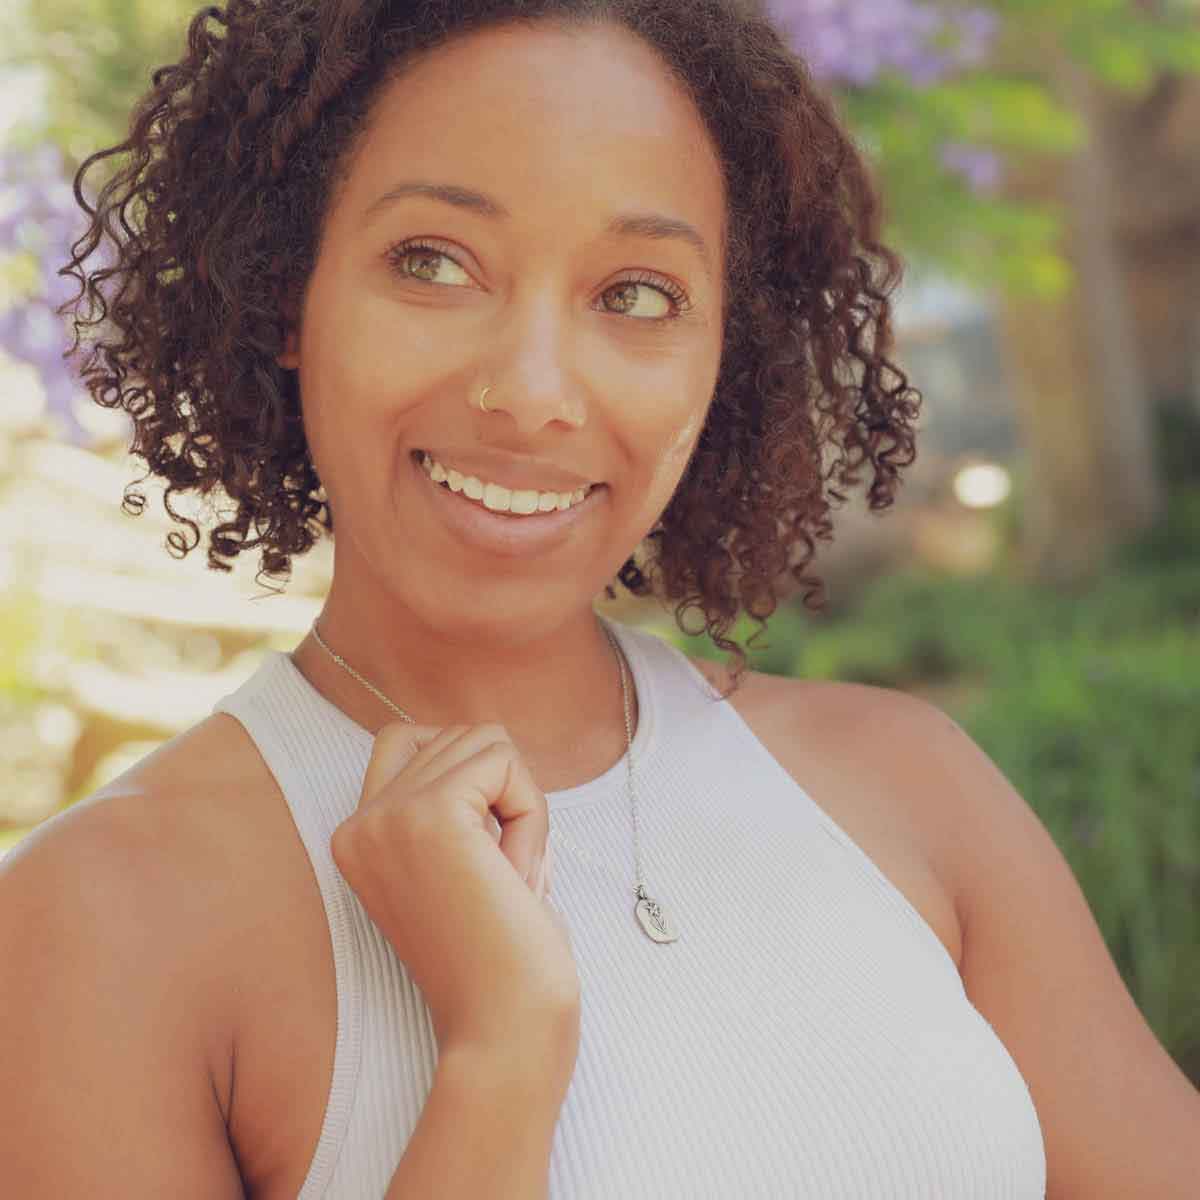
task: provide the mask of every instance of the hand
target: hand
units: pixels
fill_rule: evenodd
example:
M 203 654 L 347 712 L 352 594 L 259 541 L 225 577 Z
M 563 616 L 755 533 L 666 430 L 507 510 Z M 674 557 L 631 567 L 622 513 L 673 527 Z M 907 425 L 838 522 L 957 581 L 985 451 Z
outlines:
M 496 1052 L 534 1033 L 547 1033 L 573 1065 L 578 1041 L 580 982 L 564 920 L 536 889 L 535 860 L 546 849 L 549 825 L 546 800 L 505 729 L 499 724 L 439 728 L 397 721 L 383 727 L 376 737 L 357 810 L 335 830 L 330 844 L 337 867 L 409 971 L 430 1007 L 440 1052 L 454 1045 Z M 492 812 L 501 824 L 499 840 L 488 826 Z

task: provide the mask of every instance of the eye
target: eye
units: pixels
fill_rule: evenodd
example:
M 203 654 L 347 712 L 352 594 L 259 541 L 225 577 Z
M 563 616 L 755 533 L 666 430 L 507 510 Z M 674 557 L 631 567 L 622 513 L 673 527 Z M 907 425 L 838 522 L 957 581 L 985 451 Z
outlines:
M 674 282 L 647 272 L 616 283 L 605 291 L 604 295 L 615 294 L 621 297 L 618 315 L 629 315 L 637 304 L 637 294 L 640 289 L 657 293 L 660 303 L 666 301 L 667 311 L 654 313 L 636 318 L 653 322 L 675 319 L 690 307 L 686 294 Z
M 436 279 L 440 260 L 451 265 L 465 278 L 469 278 L 458 262 L 445 251 L 430 243 L 418 240 L 411 240 L 392 247 L 387 253 L 388 261 L 399 275 L 424 282 L 440 283 L 445 281 Z M 415 264 L 415 268 L 410 268 L 410 264 Z
M 685 292 L 673 281 L 649 272 L 644 272 L 618 282 L 605 289 L 604 295 L 619 295 L 618 307 L 607 309 L 615 315 L 627 315 L 636 320 L 653 323 L 675 319 L 691 307 Z M 389 249 L 386 256 L 393 269 L 402 277 L 426 283 L 445 285 L 446 281 L 435 278 L 442 264 L 448 264 L 465 279 L 471 278 L 450 254 L 433 243 L 418 239 L 410 239 Z M 667 310 L 633 316 L 633 310 L 637 308 L 639 290 L 655 293 L 665 302 Z

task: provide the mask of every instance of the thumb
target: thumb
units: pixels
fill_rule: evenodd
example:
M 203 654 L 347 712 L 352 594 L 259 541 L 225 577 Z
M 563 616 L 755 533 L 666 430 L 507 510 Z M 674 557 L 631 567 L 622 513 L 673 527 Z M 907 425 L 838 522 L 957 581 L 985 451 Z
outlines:
M 536 891 L 542 874 L 541 858 L 548 846 L 548 817 L 544 795 L 536 783 L 525 761 L 518 755 L 511 758 L 502 791 L 503 803 L 490 809 L 489 815 L 497 830 L 492 833 L 501 851 L 528 886 Z

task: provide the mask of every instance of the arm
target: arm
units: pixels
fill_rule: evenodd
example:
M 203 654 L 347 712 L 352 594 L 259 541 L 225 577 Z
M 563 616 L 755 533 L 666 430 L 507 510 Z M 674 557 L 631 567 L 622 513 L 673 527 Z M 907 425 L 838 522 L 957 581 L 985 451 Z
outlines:
M 523 1066 L 508 1064 L 484 1050 L 457 1048 L 440 1054 L 434 1083 L 416 1127 L 388 1189 L 385 1200 L 415 1200 L 436 1195 L 441 1200 L 473 1200 L 484 1195 L 496 1200 L 544 1200 L 548 1193 L 549 1156 L 564 1091 L 560 1070 L 538 1079 L 541 1064 L 554 1060 L 532 1056 Z M 514 1049 L 525 1055 L 538 1045 L 535 1039 L 514 1037 Z
M 10 1196 L 98 1200 L 143 1200 L 168 1196 L 181 1200 L 242 1200 L 244 1193 L 210 1071 L 195 975 L 173 867 L 160 846 L 123 817 L 122 806 L 83 804 L 50 820 L 0 862 L 0 1053 L 4 1085 L 0 1090 L 0 1191 Z
M 890 692 L 883 719 L 890 745 L 898 747 L 897 784 L 923 811 L 922 822 L 946 869 L 964 928 L 963 980 L 968 996 L 1008 1049 L 1030 1088 L 1047 1148 L 1048 1200 L 1183 1200 L 1197 1196 L 1200 1177 L 1200 1095 L 1158 1041 L 1125 986 L 1071 868 L 1038 818 L 985 753 L 942 710 L 917 699 Z

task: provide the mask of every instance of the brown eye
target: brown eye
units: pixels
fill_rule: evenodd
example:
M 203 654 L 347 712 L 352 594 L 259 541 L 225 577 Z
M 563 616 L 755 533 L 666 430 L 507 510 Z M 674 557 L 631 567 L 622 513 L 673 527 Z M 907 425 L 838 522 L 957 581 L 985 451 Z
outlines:
M 605 295 L 616 298 L 616 304 L 609 307 L 623 315 L 630 315 L 637 306 L 640 291 L 644 290 L 657 296 L 660 307 L 666 305 L 667 313 L 651 314 L 643 319 L 659 319 L 669 314 L 671 306 L 669 298 L 661 291 L 639 283 L 627 282 L 608 289 Z
M 633 318 L 639 320 L 655 322 L 669 320 L 678 316 L 689 307 L 686 295 L 678 287 L 667 280 L 654 276 L 646 276 L 621 281 L 606 290 L 605 294 L 618 296 L 617 306 L 609 308 L 619 315 L 629 315 L 637 305 L 639 289 L 648 289 L 668 301 L 668 312 Z
M 387 254 L 388 261 L 397 274 L 405 278 L 434 284 L 445 283 L 435 278 L 444 264 L 450 264 L 466 278 L 466 273 L 458 262 L 446 251 L 429 243 L 418 241 L 407 241 L 391 248 Z
M 399 262 L 416 263 L 415 267 L 408 272 L 419 278 L 429 280 L 431 276 L 436 274 L 436 259 L 445 257 L 441 252 L 424 250 L 409 250 L 400 258 Z

